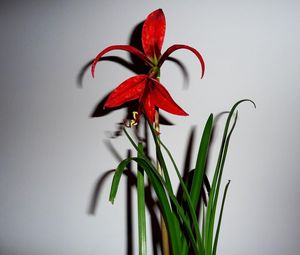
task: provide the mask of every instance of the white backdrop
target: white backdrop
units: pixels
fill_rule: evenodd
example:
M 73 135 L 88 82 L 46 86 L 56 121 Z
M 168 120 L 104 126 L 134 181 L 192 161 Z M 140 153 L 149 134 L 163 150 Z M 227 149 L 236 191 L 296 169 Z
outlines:
M 125 115 L 125 110 L 119 110 L 100 118 L 90 118 L 91 113 L 104 96 L 123 80 L 131 75 L 130 71 L 115 63 L 106 61 L 99 64 L 95 80 L 88 71 L 83 75 L 82 86 L 78 85 L 77 78 L 83 66 L 105 47 L 112 44 L 127 44 L 133 28 L 155 9 L 163 8 L 168 22 L 164 49 L 175 43 L 185 43 L 197 48 L 203 55 L 207 68 L 204 80 L 199 79 L 199 65 L 195 57 L 189 52 L 179 51 L 172 56 L 179 58 L 189 72 L 187 81 L 176 64 L 167 61 L 162 68 L 162 81 L 178 103 L 191 115 L 186 118 L 164 114 L 177 125 L 170 127 L 162 127 L 163 138 L 177 157 L 179 166 L 183 165 L 186 143 L 192 126 L 197 126 L 196 138 L 199 139 L 204 123 L 210 112 L 216 114 L 228 110 L 238 99 L 251 98 L 257 103 L 256 111 L 249 103 L 240 107 L 238 124 L 232 140 L 223 180 L 232 179 L 225 209 L 218 254 L 268 254 L 272 255 L 295 254 L 299 252 L 300 229 L 299 210 L 299 128 L 300 97 L 299 82 L 300 6 L 299 1 L 286 0 L 270 1 L 132 1 L 1 1 L 0 14 L 1 45 L 0 50 L 0 220 L 0 255 L 103 254 L 126 254 L 126 223 L 125 178 L 121 183 L 119 194 L 113 207 L 108 201 L 111 175 L 104 181 L 97 202 L 94 214 L 88 213 L 95 184 L 106 171 L 115 167 L 118 161 L 109 148 L 108 141 L 124 158 L 129 147 L 125 138 L 109 139 L 108 133 L 116 129 L 116 125 Z M 128 54 L 116 52 L 116 55 L 128 58 Z M 209 165 L 213 169 L 215 150 Z M 222 116 L 217 131 L 221 133 Z M 135 239 L 133 250 L 137 251 L 137 243 Z

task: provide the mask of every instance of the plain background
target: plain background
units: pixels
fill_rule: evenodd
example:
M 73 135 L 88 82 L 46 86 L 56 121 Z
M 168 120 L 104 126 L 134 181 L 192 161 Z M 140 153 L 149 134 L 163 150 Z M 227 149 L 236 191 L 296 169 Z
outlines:
M 207 69 L 204 79 L 200 80 L 199 65 L 195 57 L 188 51 L 177 51 L 173 56 L 181 61 L 189 73 L 186 80 L 178 65 L 167 61 L 162 68 L 162 81 L 174 98 L 191 116 L 185 118 L 163 114 L 176 125 L 162 127 L 162 136 L 176 157 L 179 167 L 183 166 L 184 153 L 191 128 L 196 126 L 195 145 L 199 138 L 206 119 L 211 112 L 216 115 L 227 110 L 239 99 L 250 98 L 256 102 L 257 109 L 246 103 L 240 107 L 238 124 L 233 137 L 225 169 L 223 187 L 227 179 L 232 180 L 225 209 L 218 254 L 248 254 L 293 255 L 299 253 L 300 227 L 299 211 L 300 99 L 299 78 L 300 56 L 300 2 L 291 0 L 257 1 L 130 1 L 1 1 L 0 16 L 1 47 L 0 54 L 0 255 L 103 254 L 126 254 L 126 223 L 125 178 L 121 183 L 118 196 L 113 207 L 108 201 L 111 175 L 104 181 L 97 202 L 95 213 L 89 214 L 90 201 L 96 184 L 103 174 L 117 165 L 118 159 L 112 154 L 111 147 L 115 148 L 122 159 L 130 147 L 124 136 L 113 139 L 109 138 L 125 115 L 125 110 L 118 110 L 100 118 L 90 118 L 92 112 L 103 97 L 122 81 L 132 75 L 130 71 L 115 63 L 106 61 L 99 64 L 95 79 L 91 78 L 89 70 L 83 75 L 81 87 L 77 79 L 83 67 L 102 49 L 113 44 L 127 44 L 133 28 L 155 9 L 163 8 L 167 21 L 167 30 L 163 50 L 175 43 L 188 44 L 198 49 L 204 57 Z M 220 135 L 215 138 L 214 149 L 209 166 L 212 170 Z M 217 134 L 221 133 L 225 117 L 220 117 L 217 126 Z M 121 52 L 111 54 L 129 59 L 128 54 Z M 136 219 L 134 214 L 134 230 L 136 234 Z M 137 239 L 133 245 L 137 251 Z M 191 158 L 195 159 L 195 149 Z

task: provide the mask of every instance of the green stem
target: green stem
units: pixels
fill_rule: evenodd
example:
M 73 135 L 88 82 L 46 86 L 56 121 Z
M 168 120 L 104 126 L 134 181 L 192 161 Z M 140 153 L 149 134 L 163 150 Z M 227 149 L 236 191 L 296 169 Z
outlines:
M 169 240 L 168 232 L 166 224 L 162 215 L 161 216 L 161 225 L 162 243 L 162 249 L 163 255 L 170 255 Z M 154 125 L 155 129 L 159 136 L 160 131 L 159 118 L 159 114 L 158 110 L 156 110 L 155 115 L 155 121 Z M 158 158 L 157 161 L 157 167 L 158 171 L 163 178 L 165 178 L 164 177 Z M 157 76 L 156 78 L 159 82 L 160 80 L 160 69 L 157 70 Z
M 146 231 L 146 225 L 145 208 L 145 204 L 144 183 L 144 169 L 139 166 L 138 165 L 137 180 L 137 187 L 138 217 L 138 224 L 139 244 L 139 255 L 146 255 L 147 253 Z M 139 149 L 143 150 L 143 147 L 141 143 L 138 144 Z M 138 157 L 141 157 L 140 152 L 138 152 Z
M 167 227 L 164 219 L 162 215 L 161 216 L 161 226 L 162 244 L 162 249 L 163 255 L 170 255 L 169 243 L 169 239 Z M 155 113 L 155 125 L 154 123 L 155 130 L 158 134 L 160 133 L 159 116 L 159 114 L 158 109 Z M 163 178 L 164 176 L 161 167 L 159 163 L 159 161 L 157 158 L 157 169 L 159 173 Z

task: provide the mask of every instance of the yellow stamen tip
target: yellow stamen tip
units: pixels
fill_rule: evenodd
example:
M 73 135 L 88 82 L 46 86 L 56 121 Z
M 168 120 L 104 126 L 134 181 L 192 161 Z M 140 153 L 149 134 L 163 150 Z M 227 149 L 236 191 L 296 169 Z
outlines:
M 138 112 L 134 111 L 132 112 L 133 118 L 130 122 L 130 127 L 136 126 L 138 123 L 138 114 L 139 116 Z

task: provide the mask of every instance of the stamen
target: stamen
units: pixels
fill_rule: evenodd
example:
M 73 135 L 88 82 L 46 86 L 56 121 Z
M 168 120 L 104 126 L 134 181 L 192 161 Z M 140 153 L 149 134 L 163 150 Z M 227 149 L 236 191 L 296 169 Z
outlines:
M 139 113 L 135 111 L 132 112 L 133 118 L 130 122 L 130 127 L 136 126 L 138 123 L 138 121 Z

